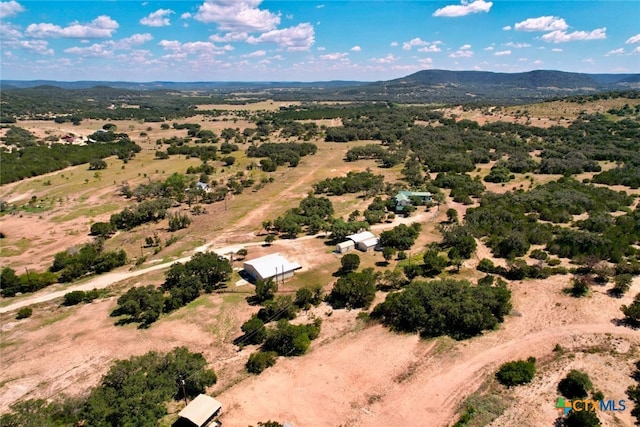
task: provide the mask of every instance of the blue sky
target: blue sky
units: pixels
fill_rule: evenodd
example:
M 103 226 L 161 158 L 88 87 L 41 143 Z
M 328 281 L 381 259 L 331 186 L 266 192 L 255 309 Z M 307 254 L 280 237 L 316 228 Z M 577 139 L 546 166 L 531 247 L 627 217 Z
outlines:
M 0 2 L 0 79 L 168 81 L 307 81 L 350 80 L 371 81 L 393 79 L 426 69 L 472 70 L 515 72 L 543 69 L 593 73 L 640 73 L 640 0 L 606 1 L 591 0 L 585 1 L 454 0 L 448 1 L 273 1 L 251 0 L 147 1 L 118 0 L 50 1 L 10 0 Z

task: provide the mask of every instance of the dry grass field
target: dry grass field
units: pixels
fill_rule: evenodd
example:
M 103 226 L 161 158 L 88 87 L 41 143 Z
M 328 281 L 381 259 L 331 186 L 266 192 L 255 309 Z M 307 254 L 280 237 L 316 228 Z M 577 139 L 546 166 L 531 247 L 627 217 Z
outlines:
M 288 293 L 315 283 L 330 291 L 341 260 L 322 239 L 308 235 L 294 240 L 276 240 L 271 247 L 265 247 L 262 223 L 297 205 L 318 180 L 370 168 L 392 182 L 400 178 L 400 168 L 378 169 L 373 161 L 343 162 L 347 148 L 372 142 L 364 141 L 341 144 L 314 141 L 319 147 L 317 154 L 303 158 L 297 168 L 277 168 L 273 181 L 257 192 L 250 189 L 223 202 L 203 206 L 207 213 L 192 217 L 192 225 L 176 233 L 179 241 L 155 254 L 151 248 L 141 248 L 145 237 L 157 233 L 164 242 L 170 235 L 165 221 L 140 227 L 107 240 L 106 249 L 124 248 L 131 259 L 147 256 L 142 266 L 128 265 L 117 271 L 69 285 L 54 285 L 38 292 L 0 301 L 0 413 L 8 412 L 10 404 L 23 399 L 82 395 L 95 386 L 114 360 L 182 346 L 203 354 L 218 375 L 218 383 L 208 391 L 225 405 L 221 420 L 225 426 L 245 426 L 272 419 L 298 426 L 450 426 L 469 405 L 497 414 L 495 420 L 471 425 L 512 426 L 553 426 L 559 414 L 555 407 L 557 382 L 571 369 L 583 369 L 608 399 L 625 399 L 633 363 L 640 358 L 640 337 L 636 331 L 613 322 L 622 317 L 619 308 L 640 291 L 640 278 L 636 278 L 630 291 L 621 299 L 609 297 L 605 286 L 595 288 L 587 298 L 573 299 L 562 290 L 569 285 L 569 276 L 553 276 L 549 279 L 511 282 L 513 310 L 499 329 L 465 341 L 442 338 L 424 340 L 415 335 L 398 334 L 358 318 L 359 310 L 332 310 L 326 303 L 300 315 L 302 323 L 316 317 L 323 320 L 321 332 L 305 356 L 279 359 L 276 365 L 257 376 L 248 374 L 243 366 L 255 346 L 237 347 L 232 341 L 241 335 L 240 325 L 259 309 L 246 303 L 254 286 L 231 283 L 225 292 L 205 295 L 169 315 L 164 315 L 148 329 L 137 329 L 135 325 L 115 326 L 110 314 L 119 295 L 131 287 L 163 282 L 163 268 L 205 246 L 211 250 L 247 247 L 249 259 L 277 251 L 304 267 L 279 290 Z M 200 161 L 175 155 L 169 160 L 154 160 L 155 139 L 186 135 L 186 131 L 160 130 L 160 125 L 116 120 L 119 131 L 127 132 L 144 150 L 126 164 L 114 158 L 107 159 L 108 167 L 97 174 L 82 165 L 0 187 L 0 199 L 25 207 L 34 196 L 38 207 L 20 208 L 16 214 L 0 216 L 0 230 L 6 235 L 0 248 L 2 262 L 18 271 L 46 269 L 57 251 L 90 241 L 89 228 L 93 222 L 104 221 L 130 203 L 117 192 L 124 180 L 133 186 L 151 179 L 163 179 Z M 436 226 L 446 219 L 446 209 L 455 208 L 461 219 L 468 207 L 448 199 L 445 205 L 372 228 L 375 233 L 400 223 L 421 222 L 424 230 L 409 254 L 419 256 L 426 244 L 441 240 Z M 528 385 L 508 390 L 496 383 L 493 375 L 501 362 L 536 356 L 539 375 Z M 60 305 L 64 291 L 105 286 L 107 295 L 89 304 L 67 307 Z M 105 123 L 87 120 L 74 129 L 47 127 L 50 123 L 32 122 L 18 124 L 41 136 L 67 132 L 90 134 Z M 558 177 L 533 175 L 530 180 L 521 175 L 506 185 L 486 183 L 487 188 L 498 193 L 552 180 Z M 338 216 L 365 209 L 370 201 L 350 195 L 332 198 Z M 479 243 L 477 255 L 463 263 L 459 276 L 475 281 L 484 275 L 475 269 L 481 258 L 492 258 L 487 247 Z M 552 125 L 564 120 L 550 113 L 560 107 L 543 104 L 526 107 L 533 119 Z M 217 132 L 226 127 L 245 128 L 248 121 L 212 120 L 199 116 L 181 122 L 198 123 Z M 216 162 L 218 180 L 247 169 L 246 146 L 234 154 L 238 162 L 226 168 Z M 633 425 L 630 410 L 618 414 L 599 414 L 604 427 Z M 479 111 L 453 111 L 458 117 L 481 121 L 499 117 Z M 360 253 L 364 267 L 383 261 L 381 252 Z M 15 308 L 30 303 L 35 313 L 27 319 L 15 320 Z M 182 405 L 170 404 L 170 413 L 160 425 L 171 425 Z M 280 103 L 251 104 L 252 109 L 279 108 Z M 516 122 L 516 110 L 504 109 L 500 112 Z M 491 167 L 488 163 L 472 174 L 485 175 Z M 573 117 L 568 108 L 560 114 L 567 118 Z M 377 294 L 376 302 L 384 300 L 384 293 Z M 259 181 L 262 172 L 252 172 Z

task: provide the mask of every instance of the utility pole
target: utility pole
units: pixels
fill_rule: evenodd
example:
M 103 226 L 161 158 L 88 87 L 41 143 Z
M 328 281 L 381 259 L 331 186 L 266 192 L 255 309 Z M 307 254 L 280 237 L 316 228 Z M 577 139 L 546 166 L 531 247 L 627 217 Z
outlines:
M 186 383 L 181 374 L 179 378 L 179 383 L 182 389 L 184 400 L 186 406 L 188 404 L 185 386 Z

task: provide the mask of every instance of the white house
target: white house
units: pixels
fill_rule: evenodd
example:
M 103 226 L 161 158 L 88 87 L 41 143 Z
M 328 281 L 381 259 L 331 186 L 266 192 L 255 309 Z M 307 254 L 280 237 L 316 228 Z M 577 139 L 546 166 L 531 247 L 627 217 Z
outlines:
M 243 267 L 246 273 L 256 280 L 264 280 L 270 278 L 274 278 L 276 281 L 285 279 L 293 276 L 295 271 L 303 267 L 299 263 L 289 261 L 278 253 L 272 254 L 244 262 Z

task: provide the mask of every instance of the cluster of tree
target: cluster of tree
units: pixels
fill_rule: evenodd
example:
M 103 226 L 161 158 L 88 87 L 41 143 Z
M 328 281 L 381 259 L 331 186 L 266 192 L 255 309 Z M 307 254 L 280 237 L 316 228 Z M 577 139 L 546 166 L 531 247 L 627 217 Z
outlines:
M 405 158 L 407 154 L 407 150 L 400 146 L 392 142 L 386 149 L 384 146 L 375 144 L 368 144 L 364 146 L 359 146 L 353 147 L 346 152 L 345 159 L 347 162 L 351 162 L 363 159 L 378 159 L 380 167 L 389 168 L 401 163 Z
M 609 189 L 581 183 L 569 178 L 562 179 L 542 185 L 528 192 L 521 191 L 509 192 L 499 195 L 491 193 L 483 195 L 479 207 L 467 210 L 464 227 L 477 237 L 486 237 L 486 243 L 497 257 L 512 258 L 525 255 L 532 244 L 546 244 L 549 252 L 565 257 L 586 256 L 590 255 L 618 262 L 624 254 L 633 254 L 629 247 L 640 239 L 640 231 L 636 221 L 640 214 L 637 210 L 610 220 L 602 220 L 603 213 L 624 209 L 632 202 L 632 198 L 623 193 L 617 193 Z M 590 230 L 577 230 L 546 223 L 541 223 L 538 219 L 555 223 L 565 223 L 571 221 L 574 215 L 578 215 L 588 211 L 592 221 L 577 224 Z
M 636 189 L 640 188 L 640 164 L 625 163 L 625 164 L 609 170 L 601 172 L 593 177 L 592 182 L 610 185 L 621 185 Z
M 368 205 L 367 209 L 363 213 L 364 217 L 367 223 L 371 225 L 383 222 L 386 217 L 386 211 L 389 205 L 387 202 L 383 201 L 381 197 L 375 197 L 372 202 Z M 391 201 L 388 202 L 391 203 Z
M 359 272 L 351 271 L 348 270 L 355 270 L 356 266 L 352 265 L 345 271 L 349 271 L 346 275 L 341 276 L 334 285 L 330 293 L 327 298 L 327 302 L 334 308 L 339 309 L 343 308 L 354 309 L 359 308 L 368 309 L 375 298 L 376 286 L 378 275 L 374 272 L 373 268 L 367 268 Z M 349 255 L 348 253 L 343 259 Z M 359 258 L 357 263 L 359 266 Z
M 628 305 L 623 305 L 621 308 L 622 313 L 625 315 L 625 322 L 632 326 L 636 327 L 640 326 L 640 294 L 637 294 L 632 303 Z
M 5 145 L 10 146 L 23 147 L 32 146 L 36 145 L 37 141 L 37 137 L 32 133 L 28 130 L 18 126 L 11 125 L 9 126 L 2 126 L 6 131 L 3 137 L 0 137 L 0 141 L 2 141 Z
M 203 161 L 210 160 L 216 160 L 218 148 L 214 145 L 199 145 L 197 146 L 181 144 L 175 144 L 173 143 L 167 148 L 166 153 L 169 155 L 183 155 L 188 156 L 194 158 L 199 158 Z
M 100 296 L 100 291 L 94 289 L 90 291 L 86 291 L 78 290 L 69 292 L 64 295 L 63 302 L 63 306 L 70 306 L 77 305 L 81 303 L 89 303 L 96 299 Z
M 421 224 L 417 223 L 413 223 L 409 226 L 401 224 L 390 230 L 383 231 L 380 235 L 380 244 L 384 247 L 390 247 L 402 251 L 410 249 L 413 245 L 419 234 L 421 229 Z
M 534 377 L 536 372 L 535 364 L 536 360 L 534 357 L 530 357 L 526 360 L 521 360 L 513 361 L 502 364 L 496 374 L 496 379 L 502 384 L 508 387 L 530 383 Z
M 384 190 L 384 175 L 376 175 L 368 171 L 362 172 L 357 172 L 349 171 L 345 177 L 339 177 L 329 178 L 313 184 L 313 188 L 316 193 L 327 193 L 331 195 L 342 195 L 346 193 L 351 193 L 364 192 L 365 196 L 371 196 L 379 193 Z
M 144 426 L 156 425 L 167 413 L 167 403 L 173 400 L 180 400 L 186 397 L 193 398 L 206 391 L 206 388 L 216 383 L 217 379 L 215 372 L 207 367 L 207 362 L 201 353 L 190 353 L 186 347 L 178 347 L 167 353 L 150 352 L 140 356 L 134 356 L 129 359 L 115 361 L 98 386 L 92 389 L 88 397 L 74 398 L 68 397 L 49 402 L 45 400 L 23 400 L 13 405 L 11 413 L 0 416 L 0 424 L 4 426 L 25 426 L 29 425 L 52 426 L 88 425 L 98 427 L 121 426 L 127 425 Z
M 118 307 L 111 313 L 112 317 L 127 316 L 118 321 L 118 324 L 133 323 L 140 323 L 140 327 L 147 327 L 157 320 L 162 312 L 168 313 L 176 310 L 194 300 L 203 292 L 211 292 L 224 286 L 232 273 L 232 269 L 228 260 L 212 252 L 196 253 L 186 264 L 174 263 L 165 274 L 165 281 L 159 289 L 151 285 L 131 288 L 118 299 Z
M 63 282 L 70 282 L 87 274 L 99 274 L 110 271 L 127 263 L 127 257 L 125 251 L 121 249 L 117 251 L 105 251 L 103 243 L 100 239 L 94 242 L 85 244 L 80 249 L 75 248 L 56 253 L 52 264 L 48 271 L 54 273 L 58 273 L 58 281 Z
M 275 230 L 276 232 L 283 233 L 286 238 L 294 238 L 306 228 L 307 233 L 311 234 L 315 234 L 324 229 L 327 229 L 332 220 L 334 211 L 332 203 L 327 197 L 317 197 L 312 194 L 310 194 L 301 201 L 298 207 L 290 209 L 283 215 L 275 219 L 272 223 L 269 221 L 265 223 L 267 231 Z
M 122 158 L 130 158 L 132 154 L 140 151 L 141 147 L 126 138 L 117 142 L 85 145 L 57 144 L 28 146 L 9 152 L 0 149 L 0 161 L 2 165 L 2 173 L 0 177 L 0 184 L 5 184 L 59 170 L 71 166 L 88 163 L 93 160 L 105 158 L 113 155 L 117 155 Z
M 51 272 L 32 272 L 26 271 L 25 274 L 17 275 L 16 274 L 15 270 L 5 266 L 0 273 L 0 282 L 2 286 L 0 290 L 0 294 L 4 297 L 12 297 L 19 293 L 28 293 L 37 291 L 58 281 L 58 275 Z
M 308 141 L 316 137 L 321 130 L 315 122 L 310 122 L 302 123 L 292 120 L 287 120 L 279 124 L 274 121 L 274 129 L 280 129 L 280 137 L 287 138 L 296 137 L 300 140 Z
M 563 275 L 568 273 L 567 268 L 560 266 L 546 266 L 540 263 L 529 265 L 525 260 L 518 258 L 507 261 L 507 267 L 497 266 L 490 259 L 484 258 L 478 263 L 477 270 L 490 274 L 497 274 L 509 280 L 523 280 L 527 278 L 538 279 L 544 279 L 557 274 Z
M 473 203 L 471 197 L 479 198 L 483 194 L 485 187 L 482 183 L 479 177 L 473 178 L 469 175 L 465 173 L 453 173 L 441 172 L 436 177 L 433 182 L 434 185 L 440 188 L 446 188 L 451 190 L 450 195 L 454 201 L 468 205 Z
M 281 166 L 287 163 L 292 167 L 297 166 L 301 157 L 315 154 L 317 150 L 317 146 L 315 144 L 303 142 L 305 143 L 264 143 L 260 145 L 252 145 L 248 148 L 246 153 L 248 157 L 265 157 L 269 159 L 277 166 Z
M 448 280 L 422 281 L 414 280 L 401 291 L 387 295 L 385 301 L 374 308 L 372 316 L 396 331 L 417 332 L 424 337 L 433 337 L 448 335 L 455 339 L 465 339 L 495 328 L 511 310 L 511 292 L 503 283 L 493 286 L 482 285 L 472 286 L 467 280 Z
M 143 201 L 131 207 L 124 208 L 121 212 L 111 215 L 110 222 L 115 229 L 124 230 L 129 230 L 144 223 L 155 222 L 165 218 L 167 211 L 173 204 L 172 199 L 161 197 L 156 199 Z

